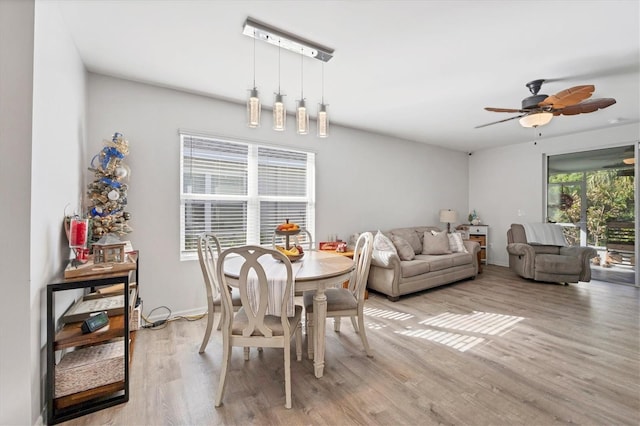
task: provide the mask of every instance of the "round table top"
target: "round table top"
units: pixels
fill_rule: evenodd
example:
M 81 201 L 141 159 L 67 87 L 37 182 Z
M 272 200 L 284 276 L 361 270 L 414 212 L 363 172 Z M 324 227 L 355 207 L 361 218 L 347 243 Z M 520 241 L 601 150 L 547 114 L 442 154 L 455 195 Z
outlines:
M 328 278 L 341 275 L 347 273 L 353 269 L 354 265 L 353 259 L 333 253 L 313 250 L 305 252 L 305 256 L 294 264 L 302 264 L 295 276 L 296 282 L 301 282 Z M 239 276 L 239 271 L 244 259 L 240 257 L 230 257 L 225 260 L 224 269 L 225 275 L 235 278 Z

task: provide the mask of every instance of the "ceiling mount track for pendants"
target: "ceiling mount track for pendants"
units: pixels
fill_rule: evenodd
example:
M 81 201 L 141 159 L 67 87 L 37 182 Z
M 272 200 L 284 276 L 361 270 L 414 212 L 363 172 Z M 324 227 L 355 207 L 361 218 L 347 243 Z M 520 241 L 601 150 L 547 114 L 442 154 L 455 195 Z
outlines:
M 327 62 L 333 57 L 334 49 L 322 45 L 292 34 L 249 17 L 244 22 L 243 34 L 248 36 L 300 54 L 326 62 Z

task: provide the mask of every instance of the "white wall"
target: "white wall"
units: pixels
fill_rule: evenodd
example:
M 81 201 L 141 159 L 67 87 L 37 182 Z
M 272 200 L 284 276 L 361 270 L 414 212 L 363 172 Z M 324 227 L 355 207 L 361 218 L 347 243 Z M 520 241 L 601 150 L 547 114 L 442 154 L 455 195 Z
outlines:
M 2 235 L 0 268 L 3 296 L 0 300 L 1 345 L 0 356 L 0 424 L 34 424 L 39 422 L 44 403 L 46 324 L 46 284 L 60 274 L 70 253 L 61 227 L 66 205 L 70 204 L 72 213 L 82 192 L 81 160 L 83 156 L 85 98 L 86 94 L 84 68 L 65 28 L 55 3 L 39 1 L 0 0 L 0 132 L 2 139 L 0 146 L 0 190 L 3 206 L 0 210 Z
M 249 130 L 245 124 L 245 107 L 211 98 L 89 73 L 88 153 L 86 163 L 103 147 L 103 141 L 117 131 L 123 133 L 131 146 L 127 162 L 132 170 L 128 194 L 129 210 L 132 215 L 131 225 L 135 231 L 129 236 L 135 248 L 140 250 L 141 295 L 144 301 L 145 315 L 154 307 L 166 305 L 176 313 L 202 312 L 205 308 L 205 297 L 200 269 L 195 261 L 179 262 L 179 129 L 188 129 L 203 133 L 307 149 L 317 153 L 316 195 L 316 240 L 325 240 L 329 234 L 337 234 L 343 238 L 356 231 L 438 223 L 439 208 L 451 208 L 466 213 L 468 188 L 467 154 L 373 134 L 333 125 L 329 139 L 318 139 L 314 135 L 298 136 L 291 128 L 285 133 L 271 131 L 270 111 L 263 111 L 263 127 Z
M 553 138 L 539 138 L 528 143 L 478 151 L 469 158 L 469 205 L 471 209 L 476 208 L 484 223 L 490 225 L 490 234 L 489 263 L 508 267 L 508 255 L 506 251 L 506 233 L 511 223 L 539 222 L 544 220 L 544 201 L 545 175 L 543 158 L 545 154 L 558 154 L 631 144 L 640 140 L 640 124 L 634 123 L 585 133 Z
M 31 176 L 31 334 L 32 353 L 36 357 L 32 362 L 33 410 L 44 405 L 37 396 L 44 395 L 44 381 L 46 370 L 46 284 L 59 279 L 70 257 L 70 252 L 63 226 L 64 214 L 82 213 L 80 200 L 84 192 L 85 146 L 86 73 L 75 46 L 63 21 L 56 3 L 47 1 L 37 1 L 35 9 L 34 63 L 33 84 L 33 130 Z M 75 292 L 57 293 L 55 300 L 57 308 L 55 313 L 58 318 L 79 293 Z
M 33 317 L 40 308 L 31 306 L 29 277 L 30 255 L 30 214 L 32 103 L 34 1 L 1 1 L 0 6 L 0 196 L 3 206 L 0 210 L 0 242 L 0 282 L 2 289 L 0 304 L 0 424 L 32 424 L 34 419 L 33 406 L 38 399 L 38 386 L 32 391 L 31 377 L 39 370 L 32 365 L 35 354 L 32 349 L 33 331 Z

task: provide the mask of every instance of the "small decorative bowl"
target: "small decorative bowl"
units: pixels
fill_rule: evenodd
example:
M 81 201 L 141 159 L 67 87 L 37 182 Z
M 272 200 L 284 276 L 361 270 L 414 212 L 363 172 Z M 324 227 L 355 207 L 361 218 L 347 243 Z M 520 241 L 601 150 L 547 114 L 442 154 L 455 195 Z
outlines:
M 286 255 L 286 256 L 292 263 L 297 261 L 303 258 L 305 253 L 302 253 L 298 255 Z M 279 258 L 273 257 L 277 260 L 282 260 Z

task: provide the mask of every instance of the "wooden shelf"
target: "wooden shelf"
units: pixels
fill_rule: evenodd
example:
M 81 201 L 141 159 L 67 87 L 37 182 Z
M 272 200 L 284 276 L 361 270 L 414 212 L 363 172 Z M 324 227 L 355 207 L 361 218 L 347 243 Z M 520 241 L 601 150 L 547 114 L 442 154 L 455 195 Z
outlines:
M 109 271 L 96 271 L 91 265 L 77 268 L 67 268 L 62 280 L 47 285 L 47 372 L 46 376 L 47 424 L 55 424 L 128 401 L 129 397 L 129 371 L 136 333 L 130 332 L 130 321 L 139 287 L 136 285 L 135 291 L 126 291 L 133 282 L 139 283 L 138 252 L 128 253 L 128 261 L 118 265 Z M 82 321 L 62 324 L 60 313 L 56 311 L 55 294 L 60 291 L 81 290 L 92 292 L 99 288 L 120 290 L 120 294 L 124 293 L 124 313 L 110 316 L 108 325 L 91 333 L 82 334 Z M 118 373 L 113 376 L 101 376 L 101 380 L 94 380 L 94 374 L 102 371 Z M 119 346 L 115 353 L 113 344 Z M 64 352 L 76 348 L 71 352 Z
M 106 396 L 125 389 L 125 382 L 123 381 L 116 382 L 94 388 L 84 391 L 72 394 L 57 398 L 54 398 L 54 405 L 56 409 L 64 409 L 72 406 L 78 404 L 101 397 Z
M 64 272 L 64 277 L 67 282 L 71 282 L 82 281 L 88 279 L 96 279 L 120 276 L 124 273 L 135 270 L 137 267 L 137 252 L 126 253 L 127 258 L 127 262 L 117 263 L 94 264 L 93 259 L 90 258 L 86 263 L 76 266 L 72 266 L 71 263 L 67 267 Z
M 81 328 L 82 322 L 76 322 L 65 325 L 56 335 L 54 345 L 54 350 L 58 350 L 78 346 L 95 344 L 107 341 L 118 337 L 122 337 L 124 333 L 124 315 L 109 317 L 109 325 L 92 333 L 83 334 Z

